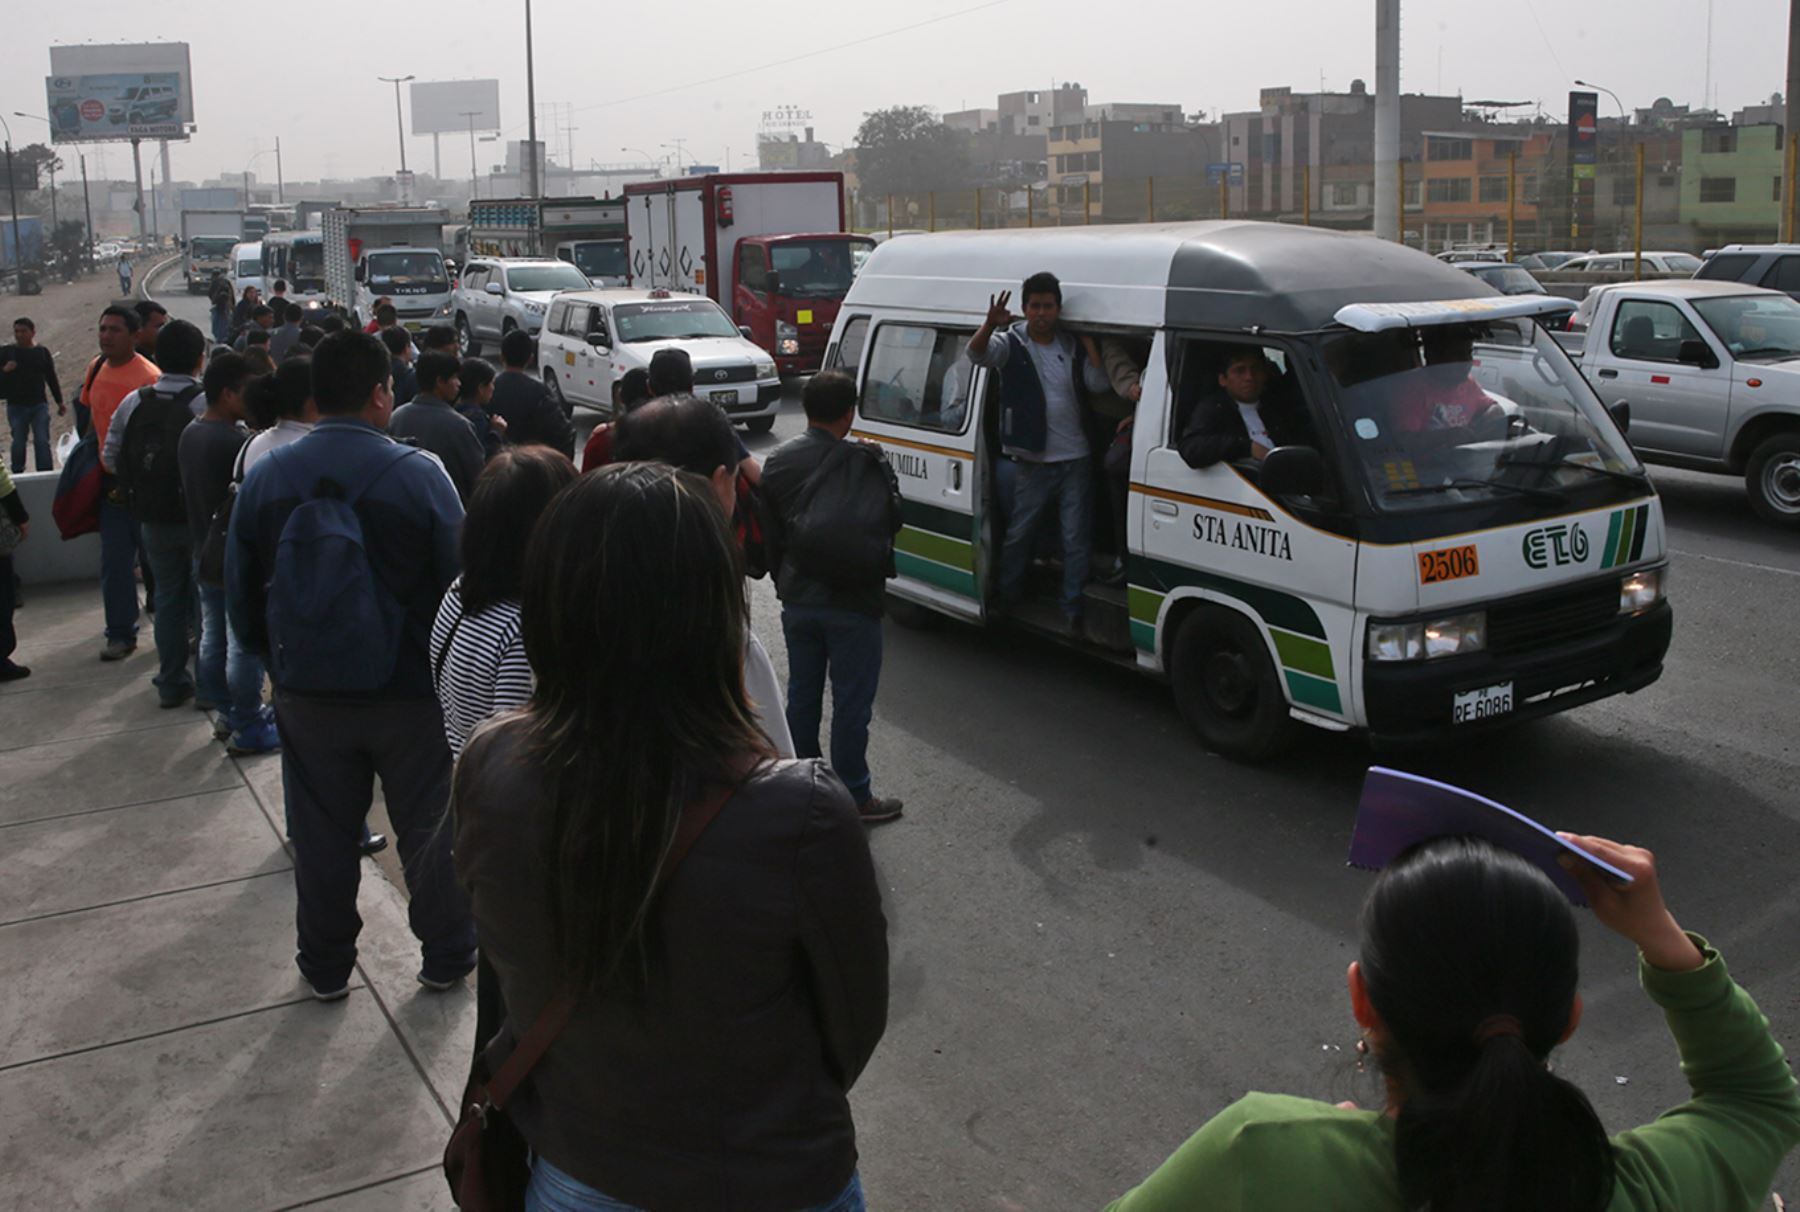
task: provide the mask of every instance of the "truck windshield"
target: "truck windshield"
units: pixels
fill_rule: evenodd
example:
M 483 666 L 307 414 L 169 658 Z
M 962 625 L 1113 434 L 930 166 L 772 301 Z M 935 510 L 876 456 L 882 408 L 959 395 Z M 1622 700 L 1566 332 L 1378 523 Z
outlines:
M 375 252 L 368 256 L 368 285 L 392 293 L 421 294 L 448 292 L 449 285 L 441 254 L 427 251 Z
M 236 264 L 235 275 L 241 278 L 259 276 L 262 272 L 262 266 L 260 260 L 254 259 L 239 259 Z
M 324 269 L 323 244 L 316 240 L 305 242 L 295 242 L 290 249 L 288 273 L 295 290 L 302 292 L 316 292 L 324 290 Z
M 770 246 L 771 267 L 779 276 L 779 293 L 785 296 L 804 298 L 840 297 L 847 293 L 858 266 L 855 254 L 860 246 L 873 247 L 872 240 L 786 240 Z
M 567 290 L 587 290 L 590 285 L 586 277 L 579 269 L 565 263 L 553 265 L 509 266 L 506 270 L 506 284 L 514 292 L 549 292 Z
M 629 274 L 627 250 L 624 241 L 585 241 L 574 244 L 572 252 L 573 263 L 580 272 L 589 278 L 626 278 Z
M 612 311 L 619 340 L 625 344 L 663 340 L 711 338 L 735 338 L 741 335 L 726 314 L 711 300 L 698 299 L 617 305 Z
M 1693 300 L 1694 309 L 1736 359 L 1773 361 L 1800 357 L 1800 303 L 1785 294 L 1735 296 Z
M 1521 495 L 1547 498 L 1594 481 L 1642 478 L 1643 468 L 1601 409 L 1589 387 L 1550 335 L 1530 320 L 1501 320 L 1482 323 L 1332 335 L 1324 343 L 1324 358 L 1334 377 L 1345 428 L 1375 503 L 1388 512 L 1418 511 Z
M 231 251 L 240 241 L 237 237 L 195 237 L 190 240 L 190 256 L 197 258 L 219 259 L 228 257 Z

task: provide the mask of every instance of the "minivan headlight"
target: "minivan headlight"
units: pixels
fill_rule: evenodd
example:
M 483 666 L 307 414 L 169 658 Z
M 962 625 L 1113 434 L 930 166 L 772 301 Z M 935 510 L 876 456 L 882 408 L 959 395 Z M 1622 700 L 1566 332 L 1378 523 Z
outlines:
M 1620 614 L 1640 614 L 1653 607 L 1664 598 L 1666 587 L 1667 568 L 1654 568 L 1635 571 L 1622 578 L 1620 584 Z
M 1367 632 L 1367 658 L 1372 661 L 1388 662 L 1438 658 L 1484 651 L 1486 647 L 1486 619 L 1483 610 L 1435 619 L 1395 622 L 1371 620 Z

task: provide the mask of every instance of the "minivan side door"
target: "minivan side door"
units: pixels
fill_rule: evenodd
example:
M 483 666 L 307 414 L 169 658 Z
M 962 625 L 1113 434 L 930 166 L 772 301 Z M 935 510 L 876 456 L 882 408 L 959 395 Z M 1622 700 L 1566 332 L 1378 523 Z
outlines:
M 1731 384 L 1730 359 L 1676 302 L 1667 299 L 1621 297 L 1615 301 L 1612 319 L 1604 331 L 1591 333 L 1592 343 L 1600 345 L 1600 353 L 1588 376 L 1606 406 L 1625 399 L 1631 407 L 1631 441 L 1645 450 L 1713 459 L 1723 457 Z M 1708 368 L 1681 362 L 1678 355 L 1684 342 L 1702 341 L 1712 353 L 1715 366 Z
M 993 526 L 985 500 L 988 488 L 982 432 L 983 398 L 990 377 L 964 355 L 973 327 L 931 320 L 876 320 L 862 343 L 857 419 L 852 435 L 880 444 L 896 473 L 903 497 L 904 526 L 895 539 L 896 578 L 889 585 L 894 594 L 979 623 L 985 618 L 985 601 L 997 575 Z M 860 316 L 845 326 L 845 342 Z M 838 365 L 846 365 L 840 341 Z

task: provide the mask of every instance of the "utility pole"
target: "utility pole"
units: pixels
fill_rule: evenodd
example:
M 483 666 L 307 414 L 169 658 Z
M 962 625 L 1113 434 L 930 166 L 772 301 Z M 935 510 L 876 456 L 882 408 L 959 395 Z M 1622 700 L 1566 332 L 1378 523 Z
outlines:
M 537 148 L 537 134 L 535 100 L 535 87 L 531 11 L 531 0 L 525 0 L 525 44 L 527 65 L 528 156 L 529 162 L 528 177 L 530 198 L 540 197 L 539 163 Z
M 280 139 L 278 135 L 275 140 L 275 157 L 277 161 L 278 203 L 284 203 L 285 198 Z
M 144 239 L 148 234 L 148 217 L 145 211 L 143 193 L 143 176 L 140 151 L 141 139 L 133 137 L 130 141 L 133 154 L 135 189 L 135 203 L 138 219 L 139 236 Z
M 478 197 L 478 191 L 476 141 L 474 120 L 483 111 L 461 111 L 459 116 L 464 116 L 467 121 L 469 134 L 471 186 L 471 198 Z
M 83 188 L 84 217 L 86 226 L 87 242 L 84 251 L 83 262 L 91 265 L 94 239 L 91 218 L 91 205 L 89 197 L 89 185 L 84 152 L 79 154 Z
M 396 112 L 396 126 L 400 161 L 398 185 L 403 182 L 407 173 L 404 126 L 402 115 L 400 84 L 413 80 L 415 76 L 409 75 L 401 77 L 377 77 L 383 82 L 393 83 L 394 89 Z M 399 191 L 401 202 L 409 201 L 408 192 L 403 186 Z

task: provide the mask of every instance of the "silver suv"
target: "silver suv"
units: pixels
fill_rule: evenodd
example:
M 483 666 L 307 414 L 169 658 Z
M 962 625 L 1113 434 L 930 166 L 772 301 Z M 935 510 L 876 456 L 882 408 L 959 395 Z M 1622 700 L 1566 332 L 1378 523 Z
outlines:
M 452 302 L 455 327 L 465 356 L 476 356 L 485 342 L 497 342 L 516 328 L 536 338 L 552 298 L 560 291 L 589 289 L 588 279 L 575 266 L 559 260 L 540 258 L 474 258 L 463 268 Z
M 1733 244 L 1715 251 L 1695 275 L 1699 279 L 1738 282 L 1781 291 L 1800 302 L 1800 244 L 1750 245 Z

